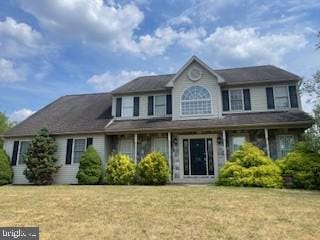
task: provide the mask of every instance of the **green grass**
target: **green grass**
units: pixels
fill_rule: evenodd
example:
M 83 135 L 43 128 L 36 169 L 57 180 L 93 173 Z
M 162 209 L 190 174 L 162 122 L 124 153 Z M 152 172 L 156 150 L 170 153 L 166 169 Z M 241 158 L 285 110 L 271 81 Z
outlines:
M 41 239 L 163 239 L 320 239 L 320 192 L 289 190 L 203 186 L 173 186 L 155 187 L 133 186 L 48 186 L 44 187 L 28 186 L 6 186 L 0 188 L 0 226 L 40 226 Z

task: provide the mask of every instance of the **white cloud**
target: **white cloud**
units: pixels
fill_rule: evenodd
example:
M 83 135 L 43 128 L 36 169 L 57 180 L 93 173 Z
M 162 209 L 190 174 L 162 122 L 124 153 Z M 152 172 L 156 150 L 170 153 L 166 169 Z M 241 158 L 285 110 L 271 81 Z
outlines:
M 25 80 L 25 72 L 21 69 L 16 66 L 15 65 L 12 61 L 4 59 L 5 58 L 0 58 L 0 83 L 3 82 L 16 82 Z
M 14 111 L 13 113 L 9 115 L 10 122 L 11 121 L 20 123 L 18 122 L 20 122 L 24 120 L 34 113 L 36 112 L 29 109 L 23 108 L 22 109 Z
M 19 23 L 15 20 L 9 17 L 7 17 L 4 21 L 0 21 L 0 45 L 1 49 L 0 56 L 8 58 L 23 58 L 37 55 L 45 52 L 47 47 L 44 43 L 43 37 L 42 37 L 41 33 L 33 29 L 28 24 L 24 23 Z
M 104 91 L 110 91 L 118 87 L 131 80 L 140 76 L 155 75 L 155 73 L 146 71 L 142 71 L 138 70 L 134 71 L 128 71 L 124 70 L 117 74 L 114 74 L 108 71 L 102 74 L 98 75 L 94 75 L 87 80 L 87 84 L 88 83 L 94 86 L 97 90 Z
M 215 54 L 223 59 L 244 60 L 257 64 L 268 63 L 280 64 L 287 53 L 301 48 L 305 46 L 307 42 L 304 36 L 302 35 L 292 33 L 284 34 L 268 34 L 262 35 L 253 28 L 248 28 L 236 29 L 230 25 L 226 27 L 218 28 L 204 40 L 204 49 Z
M 94 42 L 113 49 L 126 49 L 131 43 L 134 32 L 142 21 L 144 16 L 137 6 L 133 4 L 128 4 L 122 5 L 100 0 L 83 1 L 83 0 L 35 0 L 31 1 L 21 1 L 21 5 L 24 10 L 34 15 L 42 26 L 50 32 L 56 34 L 59 38 L 63 38 L 79 40 L 83 42 Z

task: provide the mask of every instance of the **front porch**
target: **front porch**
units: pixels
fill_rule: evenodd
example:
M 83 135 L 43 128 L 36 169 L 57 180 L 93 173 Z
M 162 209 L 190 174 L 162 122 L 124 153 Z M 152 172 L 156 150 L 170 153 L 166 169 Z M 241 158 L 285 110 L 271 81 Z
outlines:
M 278 159 L 286 155 L 291 149 L 295 142 L 301 139 L 304 129 L 298 128 L 260 128 L 252 129 L 217 129 L 202 131 L 184 131 L 182 130 L 170 132 L 146 132 L 115 135 L 108 135 L 106 143 L 109 143 L 108 152 L 115 153 L 123 153 L 129 155 L 135 163 L 139 163 L 144 156 L 153 151 L 157 151 L 161 152 L 167 157 L 169 167 L 171 171 L 171 182 L 176 183 L 206 183 L 214 181 L 219 174 L 219 170 L 230 157 L 233 151 L 237 150 L 244 141 L 249 141 L 261 148 L 265 153 L 273 159 Z

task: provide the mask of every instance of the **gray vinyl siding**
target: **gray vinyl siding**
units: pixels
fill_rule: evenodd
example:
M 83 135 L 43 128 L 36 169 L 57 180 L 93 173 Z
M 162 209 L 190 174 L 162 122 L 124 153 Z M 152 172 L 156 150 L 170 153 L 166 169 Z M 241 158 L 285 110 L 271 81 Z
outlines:
M 172 102 L 173 106 L 172 117 L 173 120 L 196 119 L 204 118 L 205 119 L 217 117 L 221 116 L 222 111 L 221 96 L 221 90 L 216 78 L 199 64 L 194 62 L 175 80 L 172 95 Z M 192 86 L 200 86 L 206 88 L 210 93 L 212 100 L 212 114 L 208 115 L 184 116 L 181 115 L 181 110 L 180 106 L 181 106 L 180 100 L 182 95 L 187 88 Z M 187 75 L 190 68 L 195 66 L 202 70 L 202 75 L 201 79 L 195 82 L 190 80 Z
M 153 118 L 157 116 L 149 116 L 148 113 L 148 96 L 164 95 L 171 94 L 167 92 L 162 92 L 164 93 L 155 93 L 136 95 L 131 95 L 129 96 L 135 97 L 139 97 L 139 116 L 125 117 L 118 117 L 115 119 L 119 120 L 138 119 Z M 116 98 L 118 97 L 122 97 L 120 96 L 115 96 L 113 97 L 112 106 L 112 113 L 115 118 Z M 167 115 L 170 116 L 172 115 Z
M 59 184 L 77 184 L 77 180 L 76 175 L 78 171 L 79 164 L 74 164 L 66 165 L 65 163 L 66 157 L 66 153 L 67 139 L 72 138 L 84 138 L 93 137 L 93 146 L 96 150 L 101 158 L 103 165 L 105 164 L 106 153 L 105 152 L 105 135 L 74 135 L 72 136 L 62 136 L 56 137 L 56 141 L 58 148 L 56 154 L 56 156 L 58 159 L 57 165 L 61 166 L 55 178 L 54 183 Z M 12 167 L 14 173 L 13 184 L 28 184 L 28 180 L 24 176 L 23 172 L 25 168 L 25 165 L 18 165 Z M 12 139 L 6 139 L 4 144 L 4 148 L 6 152 L 9 156 L 11 161 L 13 149 L 13 145 L 14 141 L 32 140 L 29 138 L 16 138 Z
M 279 109 L 275 109 L 269 110 L 267 107 L 267 103 L 266 88 L 268 87 L 287 86 L 292 85 L 296 85 L 297 91 L 298 102 L 299 108 L 297 108 L 301 110 L 301 99 L 298 86 L 295 84 L 290 84 L 286 83 L 282 83 L 270 85 L 252 86 L 239 87 L 227 88 L 223 88 L 223 90 L 242 89 L 250 89 L 251 107 L 251 111 L 249 112 L 261 112 L 272 111 L 285 110 L 289 110 L 292 108 Z

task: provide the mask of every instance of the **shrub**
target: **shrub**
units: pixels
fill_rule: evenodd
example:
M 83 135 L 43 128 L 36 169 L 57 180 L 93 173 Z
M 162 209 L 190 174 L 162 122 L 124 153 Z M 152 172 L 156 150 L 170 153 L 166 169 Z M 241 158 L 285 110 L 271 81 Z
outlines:
M 294 150 L 287 155 L 284 159 L 278 161 L 278 165 L 279 165 L 282 171 L 283 175 L 291 176 L 292 178 L 293 187 L 299 188 L 310 189 L 320 189 L 320 154 L 311 146 L 306 142 L 299 142 L 296 146 Z
M 0 149 L 0 185 L 3 185 L 11 183 L 13 174 L 12 171 L 10 164 L 10 162 L 9 158 L 3 149 Z
M 118 185 L 128 185 L 133 183 L 135 177 L 136 171 L 136 167 L 135 165 L 128 155 L 121 154 L 117 154 L 111 156 L 108 161 L 106 169 L 106 175 L 105 179 L 107 184 Z
M 170 172 L 169 171 L 168 162 L 166 158 L 163 153 L 157 152 L 152 152 L 145 156 L 145 158 L 138 164 L 137 171 L 137 182 L 141 184 L 152 185 L 162 185 L 167 183 L 169 179 Z
M 79 169 L 76 177 L 77 177 L 79 185 L 80 184 L 88 184 L 86 185 L 93 184 L 97 184 L 100 182 L 102 174 L 101 158 L 93 147 L 94 146 L 89 146 L 86 151 L 81 157 L 80 162 Z
M 52 137 L 50 137 L 47 129 L 42 129 L 37 136 L 35 136 L 27 153 L 24 157 L 24 160 L 26 165 L 26 169 L 24 170 L 24 174 L 30 183 L 41 185 L 45 185 L 52 184 L 54 176 L 57 172 L 60 166 L 56 166 L 57 159 L 55 155 L 57 148 L 55 141 Z
M 241 186 L 264 187 L 277 188 L 282 186 L 281 170 L 274 161 L 267 157 L 264 152 L 257 147 L 250 143 L 245 143 L 240 146 L 239 150 L 235 151 L 225 166 L 221 168 L 217 184 L 221 185 L 230 186 Z

